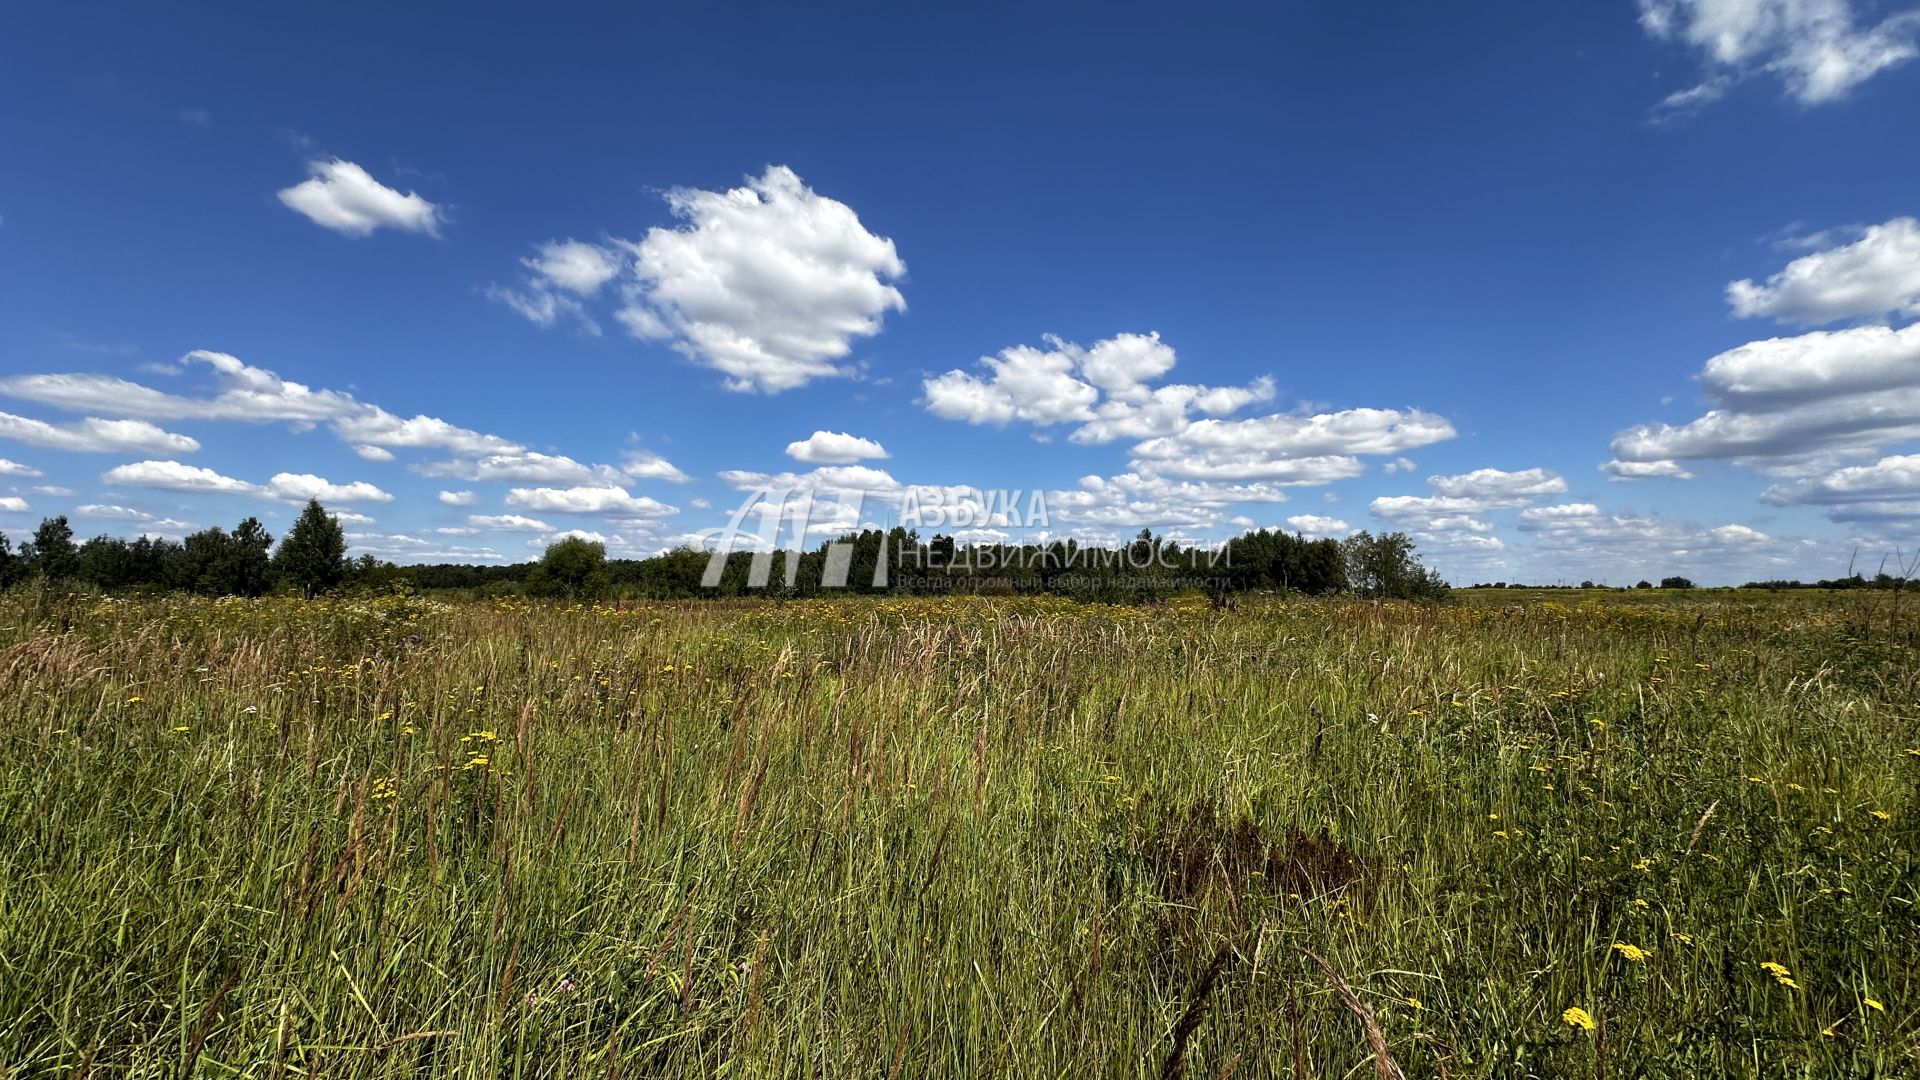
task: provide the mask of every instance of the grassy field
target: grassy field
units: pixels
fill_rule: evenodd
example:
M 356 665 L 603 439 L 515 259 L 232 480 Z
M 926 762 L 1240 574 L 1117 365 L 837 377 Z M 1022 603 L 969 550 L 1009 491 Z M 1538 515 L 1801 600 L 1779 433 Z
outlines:
M 1440 607 L 1270 600 L 1132 608 L 971 599 L 578 607 L 417 600 L 239 602 L 0 599 L 0 1074 L 11 1076 L 1373 1077 L 1375 1040 L 1408 1076 L 1912 1076 L 1920 1049 L 1920 618 L 1851 596 L 1488 592 Z

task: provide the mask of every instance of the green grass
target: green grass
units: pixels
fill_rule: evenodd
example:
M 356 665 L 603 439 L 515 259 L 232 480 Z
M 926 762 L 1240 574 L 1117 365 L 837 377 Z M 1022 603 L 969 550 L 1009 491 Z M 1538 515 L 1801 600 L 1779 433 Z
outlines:
M 1444 608 L 1282 600 L 1114 609 L 1040 600 L 869 600 L 570 608 L 499 603 L 0 600 L 0 1075 L 1058 1077 L 1167 1075 L 1179 1027 L 1186 1076 L 1294 1076 L 1297 1039 L 1313 1077 L 1372 1076 L 1367 1036 L 1307 954 L 1323 956 L 1373 1016 L 1408 1076 L 1913 1076 L 1919 1039 L 1920 666 L 1911 614 L 1846 596 L 1486 592 Z M 1593 1033 L 1562 1022 L 1575 1005 L 1599 1019 Z

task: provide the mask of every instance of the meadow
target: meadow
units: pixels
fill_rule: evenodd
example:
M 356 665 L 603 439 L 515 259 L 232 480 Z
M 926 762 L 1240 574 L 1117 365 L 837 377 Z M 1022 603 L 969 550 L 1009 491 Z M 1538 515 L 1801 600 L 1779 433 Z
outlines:
M 1524 594 L 1505 589 L 1436 605 L 1249 597 L 1222 611 L 1198 597 L 1136 608 L 1040 599 L 863 599 L 582 606 L 518 601 L 0 598 L 0 1076 L 1321 1077 L 1913 1076 L 1920 1058 L 1920 617 L 1881 598 L 1737 591 Z

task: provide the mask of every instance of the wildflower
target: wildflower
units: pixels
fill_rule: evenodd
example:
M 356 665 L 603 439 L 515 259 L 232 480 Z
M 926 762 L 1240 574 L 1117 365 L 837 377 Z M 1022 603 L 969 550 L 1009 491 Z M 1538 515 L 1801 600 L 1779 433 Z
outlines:
M 1885 1009 L 1884 1005 L 1879 1001 L 1870 997 L 1862 998 L 1862 1005 L 1874 1011 L 1884 1013 Z
M 1420 1011 L 1424 1009 L 1424 1005 L 1419 998 L 1410 996 L 1405 999 L 1407 1004 L 1416 1011 Z
M 1621 954 L 1625 960 L 1636 963 L 1644 961 L 1649 956 L 1649 950 L 1630 944 L 1616 942 L 1611 945 L 1612 950 Z
M 133 704 L 142 702 L 143 698 L 137 695 L 129 697 L 126 701 L 126 704 Z
M 1890 821 L 1892 818 L 1892 814 L 1884 809 L 1875 809 L 1870 812 L 1871 816 L 1882 821 Z
M 1583 1008 L 1576 1006 L 1567 1008 L 1562 1014 L 1562 1021 L 1570 1026 L 1586 1031 L 1592 1031 L 1596 1029 L 1597 1023 L 1591 1014 Z
M 184 733 L 189 731 L 190 727 L 186 725 L 181 725 L 177 726 L 174 726 L 171 730 L 176 733 Z
M 1695 944 L 1695 940 L 1690 934 L 1676 932 L 1671 935 L 1672 939 L 1686 946 L 1691 946 Z
M 1790 976 L 1790 970 L 1783 965 L 1770 961 L 1761 963 L 1761 967 L 1777 978 Z

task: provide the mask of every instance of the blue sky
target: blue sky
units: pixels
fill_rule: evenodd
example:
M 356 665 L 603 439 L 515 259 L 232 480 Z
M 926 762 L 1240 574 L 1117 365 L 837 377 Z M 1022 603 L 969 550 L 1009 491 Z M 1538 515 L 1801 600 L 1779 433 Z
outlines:
M 1403 528 L 1453 581 L 1827 576 L 1914 539 L 1920 515 L 1920 139 L 1920 14 L 1845 0 L 1626 0 L 1593 4 L 1221 6 L 1200 18 L 1160 5 L 983 5 L 944 13 L 818 5 L 518 9 L 334 5 L 325 16 L 248 6 L 42 6 L 16 13 L 0 58 L 0 530 L 19 541 L 44 514 L 68 513 L 80 534 L 179 533 L 256 514 L 279 532 L 310 493 L 347 514 L 354 548 L 398 560 L 518 561 L 566 530 L 603 536 L 617 555 L 700 541 L 761 484 L 869 492 L 814 521 L 824 529 L 899 512 L 909 489 L 1047 492 L 1046 535 L 1129 536 L 1140 527 L 1207 542 L 1259 525 L 1317 533 Z M 993 518 L 962 534 L 1026 536 L 1034 526 Z

